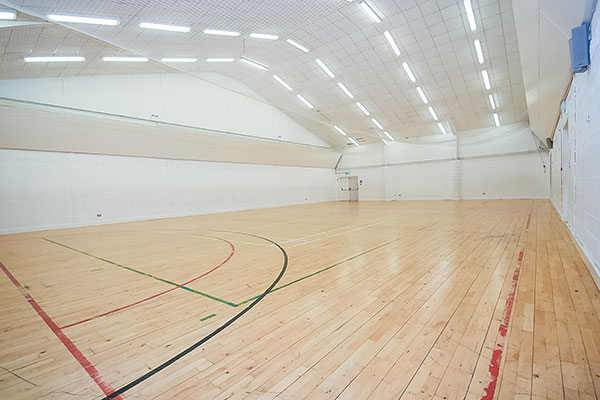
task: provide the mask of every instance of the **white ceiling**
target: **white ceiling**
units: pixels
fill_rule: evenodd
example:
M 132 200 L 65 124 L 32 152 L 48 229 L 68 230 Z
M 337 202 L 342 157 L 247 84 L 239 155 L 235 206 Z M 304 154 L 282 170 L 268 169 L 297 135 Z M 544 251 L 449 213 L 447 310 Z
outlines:
M 523 69 L 530 123 L 531 128 L 542 141 L 547 137 L 552 137 L 560 112 L 560 103 L 572 77 L 569 45 L 568 41 L 571 37 L 571 29 L 582 24 L 588 0 L 513 0 L 516 23 Z
M 304 126 L 335 147 L 342 147 L 347 141 L 332 128 L 336 123 L 352 136 L 365 138 L 365 142 L 380 142 L 377 127 L 355 107 L 354 101 L 359 100 L 395 138 L 439 134 L 439 129 L 415 90 L 415 86 L 422 86 L 444 125 L 454 132 L 493 126 L 492 110 L 488 101 L 488 93 L 496 94 L 499 104 L 499 113 L 502 124 L 527 121 L 527 109 L 511 0 L 472 0 L 478 27 L 476 32 L 470 32 L 462 0 L 368 0 L 383 17 L 383 22 L 377 25 L 362 11 L 358 0 L 206 0 L 132 0 L 110 1 L 88 0 L 6 0 L 7 6 L 40 18 L 52 13 L 113 17 L 120 20 L 119 26 L 65 25 L 86 35 L 82 36 L 51 24 L 0 29 L 1 78 L 158 72 L 163 68 L 160 64 L 110 65 L 101 61 L 103 55 L 139 54 L 158 61 L 163 57 L 197 57 L 199 62 L 191 64 L 172 64 L 173 68 L 205 78 L 208 72 L 216 72 L 241 81 L 268 102 L 279 107 Z M 86 56 L 86 65 L 53 66 L 25 65 L 21 57 L 30 54 L 82 54 Z M 261 71 L 239 62 L 227 64 L 210 64 L 203 61 L 208 57 L 230 56 L 238 58 L 244 55 L 269 67 L 270 71 Z M 186 25 L 193 29 L 189 34 L 141 29 L 137 25 L 142 21 Z M 222 37 L 203 34 L 205 28 L 236 30 L 243 34 L 238 37 Z M 389 29 L 402 51 L 400 58 L 394 55 L 382 33 Z M 486 64 L 478 64 L 473 44 L 474 39 L 481 39 Z M 280 35 L 280 40 L 272 41 L 249 38 L 251 31 Z M 335 72 L 336 78 L 331 80 L 314 62 L 319 57 Z M 486 67 L 491 73 L 492 90 L 485 90 L 480 71 Z M 408 62 L 417 77 L 417 83 L 412 83 L 402 69 L 402 62 Z M 277 73 L 294 88 L 293 94 L 280 86 L 271 76 Z M 285 42 L 289 37 L 311 49 L 307 55 Z M 336 85 L 341 80 L 357 97 L 351 101 Z M 295 96 L 298 92 L 315 105 L 315 110 L 308 110 Z

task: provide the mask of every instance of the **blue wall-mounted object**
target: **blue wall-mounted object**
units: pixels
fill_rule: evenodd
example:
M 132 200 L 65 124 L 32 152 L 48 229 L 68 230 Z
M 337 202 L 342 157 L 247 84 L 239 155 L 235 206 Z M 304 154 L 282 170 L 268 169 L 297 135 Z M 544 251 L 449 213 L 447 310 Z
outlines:
M 589 36 L 589 24 L 584 23 L 580 26 L 572 29 L 572 37 L 569 42 L 572 69 L 573 73 L 585 72 L 588 68 L 590 64 L 590 53 L 589 49 L 590 45 Z

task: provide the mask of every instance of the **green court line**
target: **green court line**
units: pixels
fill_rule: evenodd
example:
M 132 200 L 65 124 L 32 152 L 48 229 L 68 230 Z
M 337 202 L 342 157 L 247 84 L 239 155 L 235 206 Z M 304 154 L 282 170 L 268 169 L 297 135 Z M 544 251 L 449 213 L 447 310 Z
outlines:
M 273 289 L 269 293 L 274 292 L 309 278 L 333 268 L 339 265 L 352 260 L 390 244 L 399 239 L 394 239 L 394 240 L 387 242 L 365 251 L 338 262 L 322 269 L 305 276 Z M 256 296 L 249 299 L 234 305 L 236 307 L 245 304 L 258 298 L 260 296 Z
M 212 314 L 210 315 L 200 319 L 201 322 L 205 321 L 215 316 L 216 316 L 216 314 Z
M 341 261 L 302 277 L 273 289 L 269 293 L 274 292 L 309 278 L 329 270 L 335 267 L 369 253 L 386 246 L 400 239 L 396 237 L 396 239 L 386 242 L 363 252 L 357 254 Z M 85 252 L 46 238 L 42 238 L 42 239 L 55 244 L 91 257 L 116 266 L 157 280 L 169 284 L 176 286 L 179 286 L 179 284 L 164 279 L 120 264 Z M 236 304 L 206 293 L 195 290 L 186 286 L 182 286 L 180 288 L 188 291 L 222 303 L 234 307 L 238 307 L 254 300 L 260 296 L 255 296 L 246 300 Z
M 236 308 L 236 304 L 202 292 L 196 290 L 176 283 L 135 269 L 115 262 L 86 252 L 69 246 L 52 240 L 47 238 L 42 238 L 43 240 L 79 253 L 96 259 L 118 267 L 144 276 L 152 278 L 161 282 L 176 286 L 191 292 L 211 299 Z

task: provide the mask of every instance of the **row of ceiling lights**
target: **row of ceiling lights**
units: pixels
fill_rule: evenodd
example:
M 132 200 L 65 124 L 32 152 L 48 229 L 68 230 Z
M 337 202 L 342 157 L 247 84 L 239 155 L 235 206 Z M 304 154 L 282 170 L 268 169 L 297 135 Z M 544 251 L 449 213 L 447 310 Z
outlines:
M 48 19 L 60 22 L 82 23 L 106 25 L 118 25 L 119 21 L 115 19 L 54 14 L 49 14 Z M 25 58 L 25 62 L 44 62 L 59 61 L 63 62 L 76 61 L 85 61 L 85 56 L 31 56 Z M 191 27 L 147 22 L 139 23 L 140 28 L 172 31 L 179 32 L 191 32 Z M 384 142 L 395 139 L 384 128 L 381 124 L 367 109 L 361 102 L 355 101 L 357 108 L 364 114 L 371 119 L 371 122 L 384 134 L 378 133 Z M 379 13 L 365 1 L 359 1 L 360 6 L 374 22 L 379 23 L 383 20 Z M 472 6 L 470 0 L 463 0 L 471 32 L 477 29 Z M 149 60 L 144 57 L 103 57 L 104 61 L 145 62 Z M 203 33 L 208 34 L 226 36 L 239 36 L 241 32 L 223 30 L 205 29 Z M 395 55 L 400 56 L 401 52 L 389 30 L 383 33 Z M 335 78 L 335 73 L 318 57 L 315 62 L 331 79 Z M 248 36 L 258 39 L 278 40 L 279 36 L 270 34 L 258 33 L 252 33 Z M 257 68 L 268 71 L 268 67 L 245 57 L 241 57 L 240 61 Z M 402 62 L 402 66 L 411 82 L 416 83 L 417 79 L 407 62 Z M 197 62 L 195 58 L 177 57 L 179 58 L 163 58 L 161 62 Z M 483 65 L 484 59 L 480 41 L 475 39 L 474 43 L 479 63 Z M 335 130 L 350 140 L 354 145 L 359 146 L 358 142 L 337 125 L 333 125 Z M 414 88 L 425 105 L 429 104 L 429 100 L 421 86 Z M 0 11 L 0 19 L 15 19 L 17 14 L 13 11 Z M 287 38 L 287 43 L 308 54 L 309 49 L 295 41 Z M 354 99 L 354 95 L 341 81 L 336 84 L 350 99 Z M 293 91 L 292 87 L 276 74 L 272 77 L 288 91 Z M 486 90 L 492 89 L 487 70 L 481 70 Z M 220 58 L 208 58 L 206 62 L 233 62 L 235 58 L 222 57 Z M 310 109 L 315 108 L 302 94 L 296 94 L 297 98 Z M 439 117 L 433 106 L 428 106 L 428 110 L 434 120 L 439 122 Z M 497 109 L 497 102 L 492 94 L 489 94 L 489 100 L 493 110 Z M 443 135 L 448 132 L 443 123 L 437 122 L 438 127 Z M 500 125 L 498 113 L 493 114 L 496 126 Z
M 470 29 L 474 33 L 477 29 L 477 25 L 472 7 L 471 0 L 463 0 L 464 5 Z M 479 64 L 483 66 L 485 60 L 480 39 L 475 39 L 473 43 Z M 489 73 L 487 69 L 483 69 L 481 72 L 485 90 L 490 91 L 491 89 L 491 82 Z M 496 110 L 499 106 L 497 99 L 494 94 L 488 92 L 488 99 L 492 110 Z M 498 112 L 494 112 L 492 115 L 495 126 L 500 126 L 500 120 Z

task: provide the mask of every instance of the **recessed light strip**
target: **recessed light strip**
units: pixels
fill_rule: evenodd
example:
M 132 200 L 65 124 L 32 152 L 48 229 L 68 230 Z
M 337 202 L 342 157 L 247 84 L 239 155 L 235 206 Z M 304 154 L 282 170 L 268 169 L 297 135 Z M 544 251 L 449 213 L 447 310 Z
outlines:
M 384 35 L 391 47 L 396 56 L 400 56 L 401 54 L 400 50 L 397 45 L 394 39 L 389 31 L 385 31 L 384 34 Z
M 141 22 L 138 27 L 145 29 L 160 30 L 176 32 L 181 32 L 186 33 L 191 31 L 191 28 L 187 26 L 182 26 L 166 24 L 162 24 L 149 22 Z
M 114 26 L 119 24 L 119 20 L 111 18 L 92 17 L 86 16 L 69 15 L 55 14 L 48 14 L 47 18 L 53 21 L 59 22 L 76 23 L 103 25 Z
M 297 94 L 297 98 L 302 102 L 308 107 L 311 109 L 314 109 L 314 106 L 307 100 L 301 95 L 299 94 Z
M 347 136 L 347 133 L 342 129 L 336 125 L 334 127 L 338 132 L 344 136 Z
M 319 66 L 330 78 L 334 78 L 335 76 L 335 75 L 328 67 L 323 61 L 318 58 L 315 61 Z
M 391 134 L 387 131 L 382 132 L 392 141 L 396 141 L 395 140 Z
M 433 118 L 433 119 L 437 121 L 439 118 L 433 107 L 429 106 L 431 107 L 428 107 L 428 109 L 430 113 Z
M 161 61 L 165 63 L 193 63 L 198 62 L 196 58 L 176 57 L 165 57 L 167 58 L 162 58 Z
M 402 65 L 404 69 L 410 80 L 414 83 L 416 82 L 416 78 L 411 69 L 409 65 L 405 62 L 403 62 Z
M 215 35 L 224 36 L 228 36 L 235 37 L 240 35 L 240 32 L 234 31 L 223 30 L 211 29 L 206 29 L 202 32 L 205 34 Z
M 438 127 L 443 135 L 446 135 L 447 133 L 447 132 L 443 124 L 441 123 L 437 123 Z
M 497 105 L 493 95 L 491 94 L 489 94 L 489 101 L 492 108 L 494 111 L 497 107 Z
M 291 39 L 287 39 L 286 42 L 300 50 L 306 53 L 310 52 L 309 51 L 309 49 L 295 41 Z
M 0 10 L 0 20 L 15 20 L 16 18 L 16 12 L 8 10 Z
M 484 58 L 480 41 L 477 39 L 478 40 L 474 40 L 474 45 L 479 63 L 482 64 L 484 63 Z
M 501 125 L 500 122 L 499 116 L 498 113 L 494 113 L 493 116 L 496 127 L 499 127 Z
M 289 91 L 293 91 L 293 88 L 281 78 L 277 75 L 273 75 L 273 78 L 285 88 Z
M 351 143 L 357 147 L 360 147 L 359 143 L 353 138 L 349 137 L 348 139 L 349 139 Z
M 368 3 L 364 1 L 360 1 L 360 5 L 364 11 L 374 22 L 378 23 L 382 22 L 382 19 Z
M 351 93 L 347 87 L 341 82 L 338 82 L 338 86 L 350 99 L 354 99 L 355 96 Z
M 492 89 L 491 88 L 491 84 L 488 72 L 487 70 L 482 70 L 481 72 L 486 90 Z
M 377 119 L 373 118 L 371 118 L 372 123 L 378 128 L 381 130 L 383 130 L 384 129 L 382 125 Z
M 420 86 L 416 88 L 416 90 L 422 100 L 425 104 L 428 104 L 429 102 L 424 92 Z
M 252 33 L 251 32 L 250 37 L 259 39 L 272 40 L 278 40 L 279 38 L 279 36 L 271 34 L 257 33 Z
M 241 57 L 240 60 L 241 61 L 256 68 L 263 70 L 267 70 L 269 69 L 268 67 L 257 62 L 249 59 L 245 57 Z
M 85 56 L 28 56 L 24 57 L 24 61 L 28 63 L 37 63 L 58 62 L 81 62 L 85 61 Z
M 110 62 L 145 62 L 149 61 L 149 59 L 144 57 L 128 56 L 106 56 L 108 57 L 103 57 L 103 61 Z
M 213 63 L 226 63 L 235 61 L 235 59 L 234 58 L 224 57 L 216 57 L 212 58 L 208 58 L 207 57 L 206 62 Z
M 371 115 L 369 111 L 359 102 L 355 102 L 356 106 L 367 116 L 369 116 Z
M 464 5 L 467 16 L 468 21 L 471 31 L 476 31 L 477 27 L 471 2 L 471 0 L 464 0 Z

